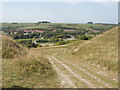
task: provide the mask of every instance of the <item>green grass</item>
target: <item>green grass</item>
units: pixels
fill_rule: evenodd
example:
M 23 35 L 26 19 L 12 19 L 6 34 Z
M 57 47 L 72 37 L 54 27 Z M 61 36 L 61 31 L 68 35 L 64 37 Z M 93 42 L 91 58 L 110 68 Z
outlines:
M 115 26 L 113 25 L 109 25 L 95 24 L 80 24 L 66 23 L 43 23 L 36 25 L 38 24 L 30 23 L 21 23 L 15 24 L 7 23 L 3 23 L 1 28 L 5 28 L 8 27 L 22 29 L 32 28 L 33 30 L 33 28 L 48 29 L 48 30 L 54 28 L 54 29 L 59 27 L 70 28 L 79 30 L 84 29 L 92 29 L 90 28 L 96 29 L 100 29 L 107 30 Z
M 46 29 L 52 28 L 56 28 L 57 26 L 66 28 L 70 28 L 79 30 L 84 29 L 91 29 L 91 27 L 95 29 L 101 29 L 106 30 L 111 28 L 112 27 L 114 26 L 110 25 L 106 25 L 108 26 L 97 24 L 63 24 L 65 23 L 59 24 L 54 23 L 50 24 L 40 24 L 36 26 L 35 25 L 28 27 L 22 27 L 21 29 L 33 28 L 31 29 L 35 28 Z M 50 28 L 50 26 L 51 26 L 51 27 Z

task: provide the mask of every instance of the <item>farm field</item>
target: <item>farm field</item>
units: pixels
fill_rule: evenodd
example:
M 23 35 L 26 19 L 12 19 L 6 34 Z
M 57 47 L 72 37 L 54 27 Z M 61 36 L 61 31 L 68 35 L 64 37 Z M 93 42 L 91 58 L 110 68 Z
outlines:
M 7 29 L 12 28 L 34 28 L 43 29 L 41 28 L 47 29 L 51 29 L 56 28 L 57 29 L 61 28 L 66 29 L 92 29 L 90 28 L 99 29 L 108 29 L 114 26 L 116 24 L 103 24 L 105 23 L 101 24 L 103 23 L 97 24 L 98 23 L 90 24 L 85 24 L 87 23 L 84 24 L 80 23 L 82 24 L 76 23 L 2 23 L 0 26 L 1 29 L 3 30 L 7 28 Z

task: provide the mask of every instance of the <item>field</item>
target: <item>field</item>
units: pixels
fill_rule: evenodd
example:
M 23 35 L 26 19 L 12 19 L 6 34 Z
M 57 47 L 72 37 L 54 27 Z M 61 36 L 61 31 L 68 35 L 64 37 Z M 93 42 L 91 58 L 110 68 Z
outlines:
M 18 24 L 10 23 L 3 23 L 1 29 L 4 30 L 6 28 L 17 28 L 24 29 L 31 28 L 46 29 L 50 30 L 51 29 L 55 28 L 56 29 L 57 28 L 58 29 L 62 28 L 67 29 L 73 29 L 77 30 L 84 29 L 92 29 L 90 28 L 97 29 L 105 29 L 103 30 L 108 29 L 109 29 L 115 25 L 113 24 L 79 24 L 65 23 L 40 23 L 42 24 L 36 23 L 16 23 Z
M 117 57 L 118 43 L 117 41 L 118 35 L 117 36 L 118 31 L 118 27 L 115 25 L 107 24 L 74 24 L 52 23 L 46 23 L 42 24 L 34 23 L 25 24 L 20 23 L 16 24 L 4 23 L 3 26 L 3 33 L 4 31 L 3 37 L 4 43 L 2 43 L 3 49 L 2 47 L 3 54 L 2 52 L 3 58 L 3 87 L 7 88 L 11 87 L 38 88 L 117 88 L 118 86 L 118 62 Z M 24 31 L 24 29 L 33 30 L 41 30 L 45 32 L 40 33 L 36 32 L 32 33 L 31 32 L 26 35 L 23 34 L 26 32 L 22 32 L 20 31 Z M 29 38 L 13 38 L 18 35 L 19 37 L 20 35 L 27 36 L 27 37 L 32 36 Z M 38 40 L 40 40 L 40 43 L 33 43 Z M 37 35 L 42 37 L 39 37 L 41 38 L 35 37 Z M 17 34 L 13 34 L 13 32 L 17 32 Z M 94 32 L 90 31 L 94 30 Z M 73 35 L 70 37 L 68 36 Z M 74 37 L 75 39 L 72 38 Z

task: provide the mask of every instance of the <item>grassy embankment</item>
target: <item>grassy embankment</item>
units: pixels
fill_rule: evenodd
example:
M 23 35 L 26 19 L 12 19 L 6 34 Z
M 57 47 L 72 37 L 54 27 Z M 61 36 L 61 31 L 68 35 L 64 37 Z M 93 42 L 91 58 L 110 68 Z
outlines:
M 79 61 L 80 62 L 87 62 L 93 64 L 95 64 L 97 66 L 101 66 L 101 67 L 114 72 L 117 72 L 118 66 L 118 59 L 117 61 L 118 55 L 117 56 L 118 52 L 118 28 L 114 28 L 102 34 L 97 36 L 90 40 L 84 41 L 79 40 L 71 44 L 66 47 L 67 48 L 66 53 L 69 53 L 69 57 L 76 57 Z M 65 54 L 62 54 L 62 55 L 66 57 L 67 55 L 65 56 Z
M 50 63 L 49 63 L 48 59 L 44 57 L 44 52 L 40 51 L 38 52 L 31 49 L 31 50 L 25 48 L 21 46 L 11 39 L 11 38 L 4 36 L 1 38 L 3 39 L 2 48 L 3 66 L 3 74 L 2 79 L 3 77 L 3 82 L 2 86 L 3 88 L 18 87 L 28 87 L 26 88 L 35 87 L 33 88 L 38 87 L 59 87 L 59 84 L 58 80 L 54 77 L 56 77 L 56 73 L 55 72 L 52 68 Z
M 78 48 L 78 49 L 74 54 L 78 56 L 80 57 L 78 58 L 85 60 L 83 61 L 87 61 L 91 63 L 99 65 L 106 68 L 108 70 L 110 70 L 116 72 L 118 67 L 118 59 L 117 61 L 118 55 L 117 56 L 118 52 L 118 28 L 113 28 L 115 29 L 111 29 L 110 31 L 105 32 L 105 33 L 94 38 L 88 42 L 87 42 L 83 45 Z

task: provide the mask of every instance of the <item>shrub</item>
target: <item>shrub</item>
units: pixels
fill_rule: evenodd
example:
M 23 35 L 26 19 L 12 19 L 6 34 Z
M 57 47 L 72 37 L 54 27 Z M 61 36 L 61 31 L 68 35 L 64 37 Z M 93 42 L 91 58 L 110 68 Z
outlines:
M 32 43 L 32 40 L 30 39 L 23 39 L 21 40 L 17 40 L 18 43 L 23 45 L 24 46 L 28 47 L 29 48 L 37 48 L 38 46 L 38 44 Z
M 83 35 L 79 37 L 77 37 L 81 40 L 91 40 L 89 39 L 93 38 L 93 36 L 87 35 Z
M 41 39 L 36 41 L 38 43 L 46 43 L 50 41 L 47 39 Z
M 59 41 L 55 44 L 57 45 L 61 45 L 68 44 L 74 41 L 75 40 L 70 40 L 66 41 Z

